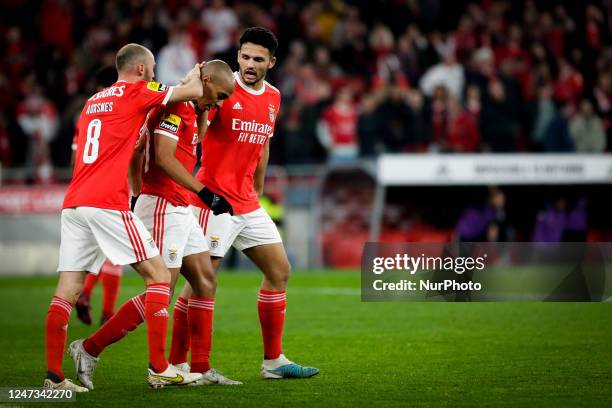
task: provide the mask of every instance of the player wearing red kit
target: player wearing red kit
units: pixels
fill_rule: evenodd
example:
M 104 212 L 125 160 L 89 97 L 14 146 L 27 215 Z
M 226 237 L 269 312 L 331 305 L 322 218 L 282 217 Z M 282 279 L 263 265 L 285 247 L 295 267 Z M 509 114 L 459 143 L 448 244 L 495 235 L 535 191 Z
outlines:
M 102 324 L 109 319 L 114 314 L 116 302 L 119 291 L 122 273 L 122 267 L 119 265 L 114 265 L 107 260 L 102 266 L 98 274 L 88 274 L 85 280 L 82 291 L 76 304 L 77 316 L 83 323 L 90 325 L 92 321 L 91 316 L 90 298 L 94 289 L 99 281 L 102 285 L 103 297 L 101 323 Z M 104 66 L 98 70 L 95 76 L 96 87 L 96 91 L 100 91 L 114 84 L 117 80 L 117 72 L 114 66 Z M 78 134 L 78 128 L 72 142 L 72 157 L 71 162 L 74 166 Z
M 203 205 L 193 196 L 192 205 L 209 243 L 213 267 L 217 270 L 231 245 L 240 250 L 254 262 L 265 275 L 258 297 L 258 310 L 263 340 L 264 354 L 261 372 L 262 378 L 304 378 L 314 376 L 320 371 L 316 368 L 301 366 L 287 359 L 282 352 L 282 336 L 285 316 L 286 300 L 285 290 L 290 271 L 290 265 L 278 230 L 266 211 L 259 206 L 258 196 L 262 194 L 265 171 L 268 161 L 270 139 L 273 135 L 275 122 L 280 108 L 281 96 L 278 90 L 265 81 L 266 72 L 274 66 L 276 60 L 274 56 L 278 43 L 273 33 L 263 27 L 248 28 L 241 37 L 238 55 L 239 72 L 235 73 L 237 85 L 234 93 L 223 105 L 209 114 L 209 125 L 202 143 L 202 165 L 196 177 L 213 192 L 226 198 L 233 209 L 233 213 L 217 215 Z M 185 318 L 180 306 L 191 294 L 190 286 L 186 285 L 175 306 L 170 363 L 177 364 L 185 363 L 189 346 L 187 331 L 181 323 Z
M 76 155 L 73 178 L 65 196 L 61 218 L 61 241 L 59 255 L 59 280 L 46 318 L 46 345 L 47 377 L 44 382 L 45 387 L 83 392 L 88 390 L 65 379 L 62 369 L 62 362 L 71 310 L 79 295 L 87 272 L 97 274 L 106 257 L 115 265 L 132 264 L 145 281 L 148 290 L 144 307 L 149 349 L 149 369 L 148 381 L 151 386 L 162 386 L 166 384 L 184 384 L 197 381 L 202 375 L 182 372 L 169 365 L 165 357 L 165 346 L 167 330 L 170 274 L 159 255 L 158 249 L 143 224 L 129 209 L 127 174 L 138 132 L 151 108 L 173 102 L 191 100 L 203 96 L 199 64 L 188 74 L 183 85 L 176 87 L 169 87 L 152 81 L 155 62 L 152 53 L 146 48 L 136 44 L 128 44 L 119 50 L 116 57 L 118 81 L 111 86 L 95 94 L 87 100 L 79 118 Z M 70 349 L 73 359 L 78 359 L 79 350 Z
M 143 131 L 145 151 L 145 160 L 141 167 L 140 155 L 134 155 L 135 167 L 142 171 L 142 187 L 133 211 L 153 236 L 163 259 L 171 273 L 171 288 L 181 272 L 193 287 L 193 294 L 185 307 L 189 315 L 189 329 L 192 340 L 192 372 L 203 373 L 197 384 L 215 384 L 232 385 L 241 383 L 227 378 L 210 367 L 209 359 L 211 347 L 212 321 L 212 310 L 214 306 L 214 275 L 204 235 L 189 206 L 189 189 L 195 193 L 200 193 L 204 186 L 191 175 L 196 162 L 196 148 L 200 138 L 196 105 L 190 101 L 170 105 L 165 108 L 157 108 L 151 111 Z M 93 386 L 93 375 L 100 353 L 108 346 L 129 333 L 144 321 L 143 306 L 147 298 L 144 293 L 133 298 L 106 324 L 86 339 L 73 342 L 75 348 L 82 349 L 79 364 L 87 368 L 77 370 L 80 382 Z M 234 79 L 230 67 L 222 61 L 214 60 L 207 63 L 202 69 L 204 96 L 196 101 L 200 108 L 206 109 L 229 96 L 234 90 Z

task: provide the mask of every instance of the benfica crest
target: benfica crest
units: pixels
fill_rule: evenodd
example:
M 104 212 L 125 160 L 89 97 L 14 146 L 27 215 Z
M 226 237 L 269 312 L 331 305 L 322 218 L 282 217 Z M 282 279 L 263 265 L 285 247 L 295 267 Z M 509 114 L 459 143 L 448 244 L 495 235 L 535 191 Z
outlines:
M 272 123 L 275 121 L 275 106 L 271 104 L 269 106 L 269 118 Z
M 169 260 L 173 262 L 177 260 L 178 254 L 177 255 L 178 250 L 174 248 L 170 248 L 169 251 Z
M 218 248 L 219 244 L 220 237 L 218 236 L 211 236 L 210 241 L 210 245 L 212 249 L 214 249 Z

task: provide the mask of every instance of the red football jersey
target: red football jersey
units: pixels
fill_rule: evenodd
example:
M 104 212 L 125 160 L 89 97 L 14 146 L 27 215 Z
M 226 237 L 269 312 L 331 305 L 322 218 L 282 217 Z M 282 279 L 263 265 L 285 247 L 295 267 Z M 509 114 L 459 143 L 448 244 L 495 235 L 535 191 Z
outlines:
M 174 182 L 155 162 L 155 144 L 157 139 L 161 137 L 168 137 L 177 141 L 175 156 L 188 171 L 192 174 L 196 161 L 196 152 L 198 139 L 197 116 L 192 102 L 174 103 L 165 108 L 158 108 L 151 112 L 147 121 L 148 132 L 145 159 L 143 170 L 143 184 L 141 192 L 165 198 L 174 206 L 188 206 L 190 202 L 189 191 Z
M 257 194 L 254 189 L 254 173 L 261 157 L 265 141 L 273 135 L 276 118 L 280 108 L 281 96 L 278 90 L 265 81 L 261 90 L 255 91 L 241 82 L 239 75 L 235 72 L 236 82 L 236 90 L 219 108 L 209 113 L 209 125 L 202 142 L 201 166 L 196 176 L 210 190 L 225 197 L 232 206 L 236 215 L 252 212 L 260 207 Z M 192 205 L 201 206 L 203 205 L 196 195 L 192 193 Z
M 119 81 L 90 97 L 83 108 L 77 125 L 78 133 L 73 178 L 68 188 L 64 201 L 63 208 L 85 206 L 124 211 L 129 210 L 129 190 L 127 176 L 129 163 L 133 154 L 135 143 L 150 108 L 166 104 L 170 97 L 173 88 L 154 82 L 139 81 L 132 83 Z
M 356 130 L 358 117 L 356 109 L 352 106 L 341 106 L 331 105 L 323 112 L 322 119 L 327 123 L 332 144 L 336 147 L 356 144 Z

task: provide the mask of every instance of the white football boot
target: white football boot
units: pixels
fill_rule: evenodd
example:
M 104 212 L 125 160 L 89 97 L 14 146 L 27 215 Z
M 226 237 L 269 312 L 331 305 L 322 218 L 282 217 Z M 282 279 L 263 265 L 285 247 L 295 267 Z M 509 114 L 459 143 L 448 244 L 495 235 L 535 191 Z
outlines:
M 230 379 L 219 372 L 213 368 L 212 368 L 202 374 L 202 378 L 196 382 L 189 384 L 193 386 L 206 385 L 242 385 L 242 382 Z M 190 365 L 186 362 L 178 364 L 174 364 L 174 367 L 180 370 L 190 372 Z
M 162 388 L 167 385 L 170 386 L 185 385 L 196 382 L 202 378 L 202 373 L 191 373 L 177 369 L 173 364 L 169 364 L 166 370 L 161 373 L 157 373 L 150 368 L 148 370 L 148 382 L 150 387 L 155 388 Z
M 83 347 L 83 339 L 76 340 L 71 343 L 68 348 L 68 353 L 71 357 L 75 365 L 78 379 L 84 386 L 90 390 L 94 390 L 93 379 L 94 372 L 99 359 L 90 355 Z

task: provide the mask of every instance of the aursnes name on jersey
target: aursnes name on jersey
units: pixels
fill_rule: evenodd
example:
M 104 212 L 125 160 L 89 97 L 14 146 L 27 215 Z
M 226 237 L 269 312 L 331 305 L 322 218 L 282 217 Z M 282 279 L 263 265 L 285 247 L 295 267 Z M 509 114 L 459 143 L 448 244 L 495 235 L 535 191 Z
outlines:
M 107 112 L 112 112 L 113 110 L 113 102 L 104 102 L 100 103 L 96 103 L 92 104 L 87 107 L 86 114 L 93 114 Z
M 238 138 L 238 142 L 246 142 L 256 144 L 264 144 L 268 137 L 272 136 L 273 132 L 273 127 L 267 124 L 263 124 L 256 121 L 242 121 L 241 119 L 233 118 L 232 121 L 232 130 L 241 131 Z

